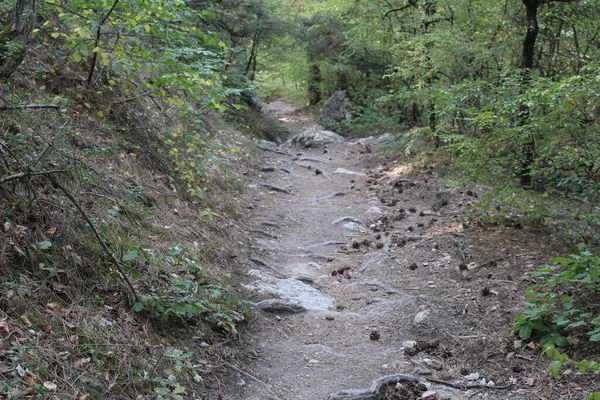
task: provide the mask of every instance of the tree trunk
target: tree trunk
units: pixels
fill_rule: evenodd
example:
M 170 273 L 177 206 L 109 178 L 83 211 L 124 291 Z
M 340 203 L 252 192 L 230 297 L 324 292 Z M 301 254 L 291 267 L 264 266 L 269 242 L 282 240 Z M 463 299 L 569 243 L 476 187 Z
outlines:
M 17 0 L 15 8 L 15 15 L 11 30 L 0 45 L 0 80 L 6 80 L 13 74 L 24 59 L 26 46 L 31 37 L 35 20 L 36 8 L 36 0 Z
M 257 55 L 259 46 L 260 36 L 261 32 L 257 30 L 253 37 L 251 49 L 250 54 L 245 70 L 245 74 L 249 77 L 250 81 L 254 81 L 256 68 L 257 59 Z
M 522 61 L 523 75 L 522 79 L 523 91 L 526 91 L 531 81 L 531 71 L 534 65 L 535 45 L 539 30 L 537 15 L 540 4 L 540 0 L 522 0 L 526 8 L 526 12 L 527 30 L 523 44 Z M 533 136 L 530 136 L 522 146 L 522 155 L 523 157 L 519 174 L 521 187 L 532 188 L 532 174 L 535 157 L 535 142 Z M 524 126 L 528 124 L 529 120 L 529 108 L 524 105 L 519 108 L 519 125 Z
M 308 95 L 309 105 L 313 105 L 317 104 L 321 101 L 322 97 L 321 89 L 322 77 L 320 68 L 317 63 L 313 63 L 310 67 L 308 86 Z

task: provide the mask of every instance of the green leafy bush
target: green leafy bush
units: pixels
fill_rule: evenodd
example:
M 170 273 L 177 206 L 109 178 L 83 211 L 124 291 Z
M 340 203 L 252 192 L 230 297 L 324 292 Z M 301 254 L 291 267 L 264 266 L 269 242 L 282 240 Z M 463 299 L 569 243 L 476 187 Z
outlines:
M 525 304 L 526 308 L 517 317 L 512 330 L 517 331 L 522 339 L 529 340 L 541 338 L 545 343 L 560 346 L 568 345 L 567 336 L 577 336 L 593 342 L 600 342 L 600 312 L 598 308 L 600 291 L 600 258 L 588 251 L 582 250 L 579 255 L 572 255 L 567 258 L 558 258 L 554 260 L 553 264 L 545 266 L 537 271 L 532 273 L 531 277 L 539 281 L 527 289 L 528 300 Z
M 231 302 L 226 288 L 219 286 L 205 284 L 202 275 L 202 266 L 195 259 L 195 255 L 192 250 L 178 246 L 169 249 L 169 256 L 163 260 L 167 265 L 168 273 L 160 274 L 159 279 L 150 289 L 150 293 L 143 296 L 134 306 L 134 311 L 147 313 L 158 320 L 187 323 L 200 319 L 216 324 L 224 330 L 232 333 L 236 332 L 236 325 L 245 319 L 242 314 L 229 308 Z

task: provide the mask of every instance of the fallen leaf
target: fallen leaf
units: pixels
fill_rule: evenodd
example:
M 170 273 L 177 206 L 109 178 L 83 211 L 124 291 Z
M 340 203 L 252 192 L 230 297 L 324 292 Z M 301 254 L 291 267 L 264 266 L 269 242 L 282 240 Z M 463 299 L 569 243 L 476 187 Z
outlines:
M 525 383 L 529 386 L 534 386 L 536 384 L 537 380 L 536 378 L 527 378 L 526 380 L 525 378 Z
M 45 305 L 46 310 L 59 314 L 62 312 L 62 308 L 58 304 L 54 303 L 49 303 Z
M 23 377 L 23 379 L 29 386 L 33 386 L 37 383 L 36 382 L 35 378 L 28 373 L 26 372 Z
M 15 232 L 20 238 L 22 238 L 26 236 L 26 232 L 28 229 L 27 227 L 20 225 L 16 225 Z
M 32 324 L 25 315 L 21 315 L 20 319 L 25 325 L 27 329 L 31 328 Z
M 56 233 L 57 228 L 56 227 L 52 227 L 48 229 L 47 232 L 48 234 L 53 235 Z
M 57 385 L 54 383 L 49 381 L 45 381 L 43 384 L 44 387 L 48 390 L 52 392 L 55 392 L 57 389 Z
M 3 321 L 0 321 L 0 330 L 5 333 L 8 334 L 9 334 L 9 329 L 8 324 L 5 320 L 1 320 Z
M 52 331 L 52 325 L 49 324 L 44 326 L 44 331 L 46 334 L 50 334 Z
M 91 362 L 91 358 L 83 358 L 74 362 L 74 367 L 78 367 Z

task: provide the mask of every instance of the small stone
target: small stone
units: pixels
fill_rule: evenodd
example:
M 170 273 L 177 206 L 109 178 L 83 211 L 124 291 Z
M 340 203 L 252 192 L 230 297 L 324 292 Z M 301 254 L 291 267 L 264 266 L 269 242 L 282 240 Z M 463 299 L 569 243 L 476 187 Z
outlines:
M 475 372 L 470 374 L 469 374 L 465 376 L 464 377 L 465 380 L 471 381 L 475 381 L 479 379 L 480 377 L 479 373 Z
M 355 222 L 349 222 L 343 225 L 344 230 L 345 229 L 353 231 L 362 231 L 363 229 L 361 225 Z
M 427 358 L 426 358 L 422 360 L 425 365 L 435 370 L 441 370 L 443 367 L 443 363 L 438 360 Z
M 430 316 L 432 312 L 431 310 L 423 310 L 418 313 L 414 316 L 413 323 L 416 325 L 420 325 L 425 323 L 426 321 Z
M 367 216 L 368 215 L 382 215 L 383 213 L 379 207 L 374 206 L 370 208 L 366 211 Z
M 335 317 L 331 316 L 326 316 L 325 318 L 326 320 L 331 321 L 335 320 Z
M 402 347 L 406 349 L 411 349 L 416 347 L 418 342 L 410 340 L 409 341 L 405 341 L 402 343 Z

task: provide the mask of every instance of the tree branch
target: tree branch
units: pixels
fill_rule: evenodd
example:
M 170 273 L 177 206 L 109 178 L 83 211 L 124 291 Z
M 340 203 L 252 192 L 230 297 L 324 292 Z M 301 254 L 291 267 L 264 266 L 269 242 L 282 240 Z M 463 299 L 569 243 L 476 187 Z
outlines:
M 0 184 L 3 184 L 10 181 L 26 178 L 31 176 L 42 175 L 47 175 L 60 173 L 64 173 L 67 171 L 65 170 L 48 170 L 50 171 L 29 172 L 25 172 L 8 176 L 0 179 Z
M 126 283 L 131 291 L 136 301 L 139 301 L 139 297 L 133 285 L 127 276 L 122 266 L 115 256 L 110 250 L 108 246 L 97 230 L 85 211 L 81 206 L 74 196 L 51 175 L 49 175 L 48 178 L 54 186 L 62 191 L 69 199 L 87 223 L 104 251 L 109 257 L 112 263 L 118 270 L 119 274 Z
M 405 5 L 401 7 L 387 11 L 382 18 L 382 20 L 386 19 L 390 14 L 397 12 L 399 12 L 411 7 L 416 7 L 416 1 L 418 0 L 409 0 L 409 2 Z
M 97 48 L 99 44 L 101 36 L 101 29 L 104 24 L 107 20 L 118 4 L 119 0 L 115 0 L 111 7 L 103 18 L 100 22 L 97 29 L 95 41 L 94 48 Z M 98 52 L 93 52 L 90 69 L 87 78 L 86 83 L 89 87 L 91 85 L 95 68 Z
M 0 106 L 0 111 L 14 110 L 21 109 L 56 109 L 56 110 L 60 109 L 60 106 L 55 104 L 30 104 L 26 105 L 17 105 L 11 106 L 13 105 L 8 105 Z

